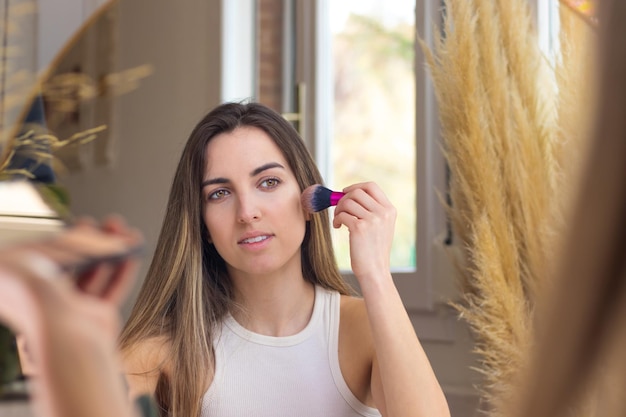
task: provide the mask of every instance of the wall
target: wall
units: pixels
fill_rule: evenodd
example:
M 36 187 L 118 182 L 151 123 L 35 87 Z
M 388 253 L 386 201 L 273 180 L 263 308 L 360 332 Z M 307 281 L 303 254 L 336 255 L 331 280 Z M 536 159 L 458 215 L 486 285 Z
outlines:
M 258 21 L 259 25 L 258 32 L 258 66 L 259 70 L 258 91 L 259 101 L 277 111 L 282 111 L 283 107 L 282 98 L 283 91 L 282 90 L 283 34 L 283 0 L 260 0 L 258 8 Z

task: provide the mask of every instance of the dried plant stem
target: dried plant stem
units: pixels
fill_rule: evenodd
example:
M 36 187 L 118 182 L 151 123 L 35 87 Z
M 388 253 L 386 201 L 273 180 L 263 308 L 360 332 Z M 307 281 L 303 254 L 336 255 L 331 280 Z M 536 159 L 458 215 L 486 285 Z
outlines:
M 525 368 L 533 338 L 533 312 L 538 298 L 545 290 L 550 263 L 554 256 L 568 189 L 562 185 L 570 179 L 571 171 L 564 169 L 564 159 L 570 156 L 572 129 L 581 129 L 581 122 L 574 122 L 583 91 L 576 91 L 583 71 L 569 72 L 577 66 L 580 53 L 572 43 L 560 64 L 555 67 L 541 52 L 530 11 L 526 0 L 446 0 L 445 36 L 436 41 L 433 51 L 423 45 L 438 99 L 443 139 L 443 151 L 452 172 L 450 187 L 452 205 L 448 208 L 456 233 L 464 246 L 467 262 L 463 272 L 464 300 L 457 307 L 477 335 L 476 349 L 481 359 L 479 370 L 485 377 L 482 395 L 489 405 L 489 416 L 500 416 L 515 390 L 514 386 L 519 370 Z

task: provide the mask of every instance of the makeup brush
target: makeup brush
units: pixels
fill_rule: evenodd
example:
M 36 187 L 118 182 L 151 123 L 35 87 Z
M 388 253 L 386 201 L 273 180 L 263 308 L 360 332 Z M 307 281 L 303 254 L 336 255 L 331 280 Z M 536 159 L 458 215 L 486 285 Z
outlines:
M 338 201 L 346 194 L 342 192 L 333 191 L 319 184 L 315 184 L 308 187 L 302 192 L 301 199 L 302 205 L 307 211 L 312 213 L 321 211 L 328 208 L 328 207 L 337 205 Z

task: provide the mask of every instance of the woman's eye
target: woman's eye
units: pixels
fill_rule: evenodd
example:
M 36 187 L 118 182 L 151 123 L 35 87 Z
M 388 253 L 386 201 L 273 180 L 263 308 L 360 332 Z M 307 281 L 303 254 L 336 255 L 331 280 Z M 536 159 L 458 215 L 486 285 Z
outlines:
M 220 189 L 209 194 L 208 196 L 208 200 L 213 200 L 220 199 L 228 195 L 228 191 L 223 189 Z
M 269 178 L 262 181 L 261 186 L 265 188 L 274 188 L 279 185 L 280 181 L 279 179 L 275 178 Z

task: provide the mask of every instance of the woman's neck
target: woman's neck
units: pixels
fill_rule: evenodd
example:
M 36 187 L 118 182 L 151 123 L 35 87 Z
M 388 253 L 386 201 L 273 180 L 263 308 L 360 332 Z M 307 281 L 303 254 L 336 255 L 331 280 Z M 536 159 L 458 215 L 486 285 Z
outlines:
M 315 296 L 314 285 L 308 282 L 301 276 L 281 277 L 276 276 L 266 277 L 238 277 L 234 279 L 235 287 L 235 302 L 243 308 L 231 312 L 234 318 L 243 326 L 253 332 L 276 337 L 297 334 L 308 324 L 312 314 Z

